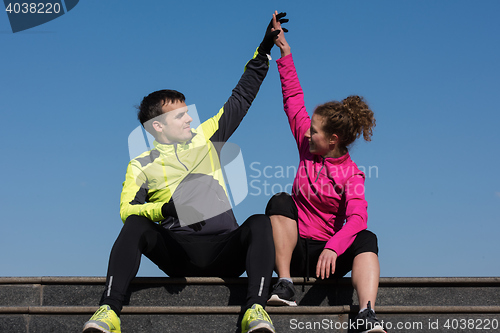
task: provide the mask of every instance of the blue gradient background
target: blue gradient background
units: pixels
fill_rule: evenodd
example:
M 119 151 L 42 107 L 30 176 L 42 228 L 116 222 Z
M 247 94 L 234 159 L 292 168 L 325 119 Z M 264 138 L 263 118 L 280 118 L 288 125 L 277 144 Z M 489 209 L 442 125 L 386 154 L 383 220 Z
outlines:
M 379 235 L 381 276 L 499 276 L 500 228 L 499 124 L 500 58 L 500 1 L 255 1 L 243 3 L 232 1 L 187 1 L 174 3 L 158 1 L 87 1 L 81 1 L 73 10 L 55 20 L 26 31 L 13 34 L 6 13 L 0 15 L 0 105 L 1 115 L 0 148 L 2 179 L 1 189 L 0 276 L 105 276 L 109 252 L 122 225 L 119 215 L 120 191 L 129 157 L 127 139 L 137 124 L 135 107 L 148 92 L 171 87 L 185 93 L 188 104 L 195 104 L 202 122 L 214 114 L 224 103 L 260 41 L 274 10 L 287 12 L 290 43 L 310 114 L 316 105 L 353 94 L 364 95 L 378 119 L 372 142 L 359 142 L 350 149 L 353 160 L 367 171 L 366 194 L 369 206 L 369 228 Z M 251 110 L 230 141 L 240 146 L 247 171 L 249 195 L 234 209 L 240 224 L 251 214 L 263 212 L 270 194 L 290 187 L 299 158 L 284 113 L 275 60 Z M 139 276 L 154 276 L 163 274 L 145 258 Z M 279 50 L 273 49 L 273 58 L 279 58 Z

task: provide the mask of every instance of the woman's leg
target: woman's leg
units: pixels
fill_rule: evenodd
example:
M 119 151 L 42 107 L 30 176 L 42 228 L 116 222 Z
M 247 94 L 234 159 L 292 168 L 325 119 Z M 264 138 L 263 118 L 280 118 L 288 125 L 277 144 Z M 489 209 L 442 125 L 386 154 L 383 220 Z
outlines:
M 275 246 L 276 255 L 275 260 L 275 268 L 278 274 L 279 278 L 290 278 L 290 264 L 293 252 L 297 243 L 298 237 L 298 231 L 297 222 L 298 216 L 297 209 L 293 200 L 289 194 L 283 192 L 275 195 L 270 199 L 266 208 L 266 213 L 270 218 L 273 231 L 273 238 Z
M 372 309 L 374 308 L 378 290 L 380 271 L 378 256 L 372 252 L 365 252 L 359 254 L 354 258 L 352 272 L 351 274 L 353 287 L 355 288 L 358 296 L 360 309 L 366 308 L 370 300 Z
M 274 215 L 270 217 L 273 230 L 273 239 L 274 241 L 276 254 L 275 259 L 275 265 L 279 278 L 291 278 L 290 269 L 290 264 L 293 252 L 297 242 L 298 234 L 296 221 L 281 215 Z
M 378 289 L 380 273 L 380 267 L 378 257 L 378 242 L 375 234 L 367 230 L 363 230 L 357 234 L 356 239 L 348 250 L 348 256 L 351 256 L 352 264 L 352 274 L 351 272 L 352 283 L 357 293 L 359 302 L 360 309 L 368 308 L 368 302 L 370 302 L 372 308 L 374 308 L 376 300 Z

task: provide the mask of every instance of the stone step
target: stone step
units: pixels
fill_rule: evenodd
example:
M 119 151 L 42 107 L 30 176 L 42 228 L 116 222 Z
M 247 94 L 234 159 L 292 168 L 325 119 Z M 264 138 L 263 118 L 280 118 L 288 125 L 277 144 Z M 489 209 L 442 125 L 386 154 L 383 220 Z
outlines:
M 481 332 L 500 332 L 500 278 L 381 278 L 376 310 L 378 318 L 385 322 L 392 332 L 471 332 L 477 330 Z M 229 279 L 211 278 L 136 278 L 133 283 L 129 305 L 124 307 L 122 318 L 122 332 L 238 332 L 238 324 L 241 318 L 241 305 L 245 297 L 246 278 Z M 0 278 L 0 332 L 80 332 L 82 325 L 96 309 L 105 281 L 102 277 L 39 277 L 35 278 Z M 266 307 L 278 332 L 353 332 L 349 320 L 353 320 L 358 310 L 357 301 L 349 277 L 335 281 L 316 281 L 312 279 L 306 283 L 302 278 L 295 278 L 299 307 Z
M 472 332 L 499 332 L 499 322 L 500 312 L 498 308 L 489 307 L 475 310 L 465 307 L 454 309 L 443 307 L 437 308 L 399 307 L 401 308 L 379 307 L 377 316 L 389 328 L 389 332 Z M 121 318 L 122 324 L 122 332 L 132 332 L 136 333 L 149 332 L 238 332 L 238 324 L 241 317 L 238 306 L 233 309 L 202 309 L 194 307 L 189 307 L 181 311 L 168 309 L 164 312 L 159 309 L 153 309 L 152 314 L 146 309 L 135 309 L 125 310 Z M 48 309 L 28 314 L 0 313 L 0 332 L 18 333 L 75 332 L 80 332 L 84 322 L 88 320 L 93 309 L 79 309 L 74 313 L 70 313 L 71 308 L 66 310 L 54 309 Z M 286 311 L 268 307 L 267 309 L 272 319 L 277 332 L 353 332 L 349 319 L 354 322 L 355 312 L 339 312 L 335 309 L 300 309 L 301 307 Z M 50 313 L 54 310 L 62 313 Z M 80 313 L 84 310 L 85 314 Z
M 493 305 L 500 306 L 500 278 L 380 278 L 377 306 L 478 306 Z M 245 300 L 247 278 L 163 278 L 136 278 L 131 285 L 131 297 L 126 303 L 135 306 L 148 306 L 152 305 L 163 306 L 216 306 L 239 305 Z M 40 278 L 0 278 L 0 306 L 95 306 L 104 290 L 105 277 L 42 277 Z M 298 304 L 304 306 L 321 306 L 352 305 L 357 303 L 357 297 L 349 278 L 325 281 L 312 279 L 306 282 L 301 278 L 294 278 Z

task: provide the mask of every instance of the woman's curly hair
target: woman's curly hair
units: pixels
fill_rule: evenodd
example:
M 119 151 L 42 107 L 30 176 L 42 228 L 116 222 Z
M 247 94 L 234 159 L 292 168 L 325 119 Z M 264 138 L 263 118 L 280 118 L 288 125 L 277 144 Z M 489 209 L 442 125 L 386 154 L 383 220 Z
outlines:
M 338 135 L 339 139 L 339 143 L 342 148 L 346 148 L 362 135 L 365 141 L 371 141 L 372 131 L 376 123 L 373 112 L 362 97 L 354 95 L 346 98 L 340 102 L 336 101 L 328 102 L 319 106 L 315 109 L 314 113 L 324 118 L 323 131 L 330 136 L 334 134 Z

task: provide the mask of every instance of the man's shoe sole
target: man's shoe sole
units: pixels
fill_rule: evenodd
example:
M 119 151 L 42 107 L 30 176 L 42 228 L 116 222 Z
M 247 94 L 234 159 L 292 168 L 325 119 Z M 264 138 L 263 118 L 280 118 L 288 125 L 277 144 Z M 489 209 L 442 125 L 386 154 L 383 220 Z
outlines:
M 271 329 L 271 327 L 266 323 L 260 323 L 255 327 L 249 330 L 248 333 L 275 333 L 275 330 Z
M 110 333 L 110 331 L 104 329 L 96 324 L 92 323 L 89 323 L 84 326 L 83 333 Z
M 296 302 L 294 301 L 285 300 L 280 298 L 278 295 L 275 294 L 270 297 L 271 298 L 267 301 L 267 305 L 276 306 L 297 306 Z

